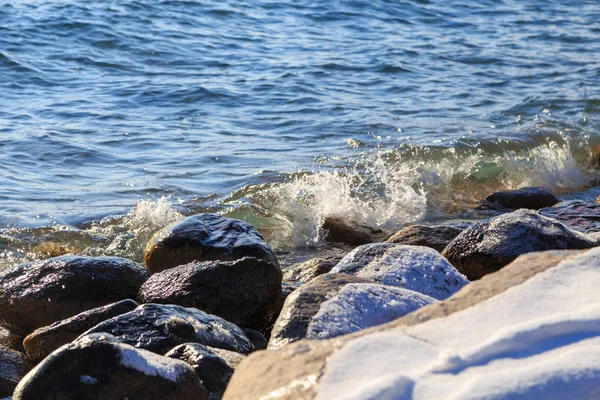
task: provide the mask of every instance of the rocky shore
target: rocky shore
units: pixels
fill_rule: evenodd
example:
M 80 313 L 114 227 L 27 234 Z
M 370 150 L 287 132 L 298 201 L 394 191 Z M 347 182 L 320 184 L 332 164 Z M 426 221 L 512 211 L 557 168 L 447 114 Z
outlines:
M 332 217 L 323 224 L 327 240 L 352 247 L 342 259 L 314 259 L 281 268 L 279 259 L 257 230 L 248 223 L 213 214 L 197 214 L 161 229 L 147 244 L 144 265 L 122 258 L 67 255 L 21 265 L 0 271 L 0 397 L 16 400 L 65 399 L 468 399 L 600 399 L 600 248 L 600 205 L 562 201 L 542 188 L 525 188 L 517 191 L 493 193 L 480 205 L 491 217 L 466 224 L 414 225 L 395 233 L 380 232 Z

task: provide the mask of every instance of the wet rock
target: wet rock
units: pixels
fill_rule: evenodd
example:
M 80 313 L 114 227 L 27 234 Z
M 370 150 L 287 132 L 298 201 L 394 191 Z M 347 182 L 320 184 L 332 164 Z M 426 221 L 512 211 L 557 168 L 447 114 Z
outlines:
M 0 272 L 0 320 L 19 330 L 18 333 L 27 334 L 35 329 L 72 316 L 87 310 L 127 298 L 134 298 L 143 282 L 149 277 L 149 273 L 141 265 L 126 259 L 115 257 L 95 257 L 64 256 L 25 264 Z
M 397 232 L 386 241 L 389 243 L 424 246 L 432 248 L 440 252 L 459 234 L 464 230 L 462 229 L 450 226 L 442 226 L 444 225 L 434 226 L 414 225 L 405 228 Z
M 494 192 L 485 198 L 483 206 L 485 208 L 498 209 L 505 209 L 514 210 L 522 208 L 537 210 L 541 208 L 553 206 L 560 201 L 553 193 L 546 189 L 541 187 L 528 187 L 515 190 Z
M 200 378 L 208 393 L 209 400 L 220 400 L 235 369 L 245 357 L 238 353 L 220 349 L 209 347 L 195 343 L 179 345 L 169 352 L 164 356 L 183 361 L 190 365 Z
M 485 275 L 496 271 L 508 264 L 522 254 L 537 251 L 571 249 L 582 249 L 594 247 L 596 242 L 584 234 L 570 229 L 558 221 L 543 216 L 535 211 L 522 209 L 517 211 L 479 222 L 462 232 L 454 241 L 449 244 L 442 254 L 461 272 L 471 280 L 479 279 Z
M 552 207 L 544 208 L 539 210 L 540 214 L 550 218 L 558 220 L 570 228 L 585 233 L 595 233 L 600 232 L 600 204 L 589 204 L 576 200 L 559 203 Z
M 344 274 L 327 274 L 319 277 L 301 287 L 288 298 L 271 334 L 268 349 L 274 349 L 301 339 L 326 339 L 348 334 L 397 319 L 419 308 L 438 301 L 430 297 L 416 292 L 395 287 L 372 283 L 369 281 Z
M 0 325 L 0 346 L 3 346 L 24 353 L 25 351 L 22 344 L 24 337 L 20 335 L 15 334 L 8 328 Z M 19 330 L 14 328 L 12 330 Z
M 83 333 L 99 323 L 111 318 L 131 311 L 139 305 L 134 300 L 122 300 L 122 301 L 89 310 L 67 319 L 56 322 L 48 326 L 43 327 L 36 330 L 24 339 L 23 344 L 28 356 L 34 360 L 40 360 L 61 346 L 70 343 Z
M 141 303 L 175 304 L 187 307 L 194 307 L 211 314 L 219 316 L 239 326 L 260 330 L 266 329 L 273 321 L 281 306 L 282 286 L 281 288 L 282 273 L 278 266 L 253 257 L 245 257 L 234 261 L 217 261 L 195 262 L 162 271 L 151 276 L 140 289 L 138 299 Z
M 374 241 L 374 236 L 379 232 L 369 227 L 353 223 L 348 223 L 340 218 L 334 217 L 327 217 L 324 222 L 321 228 L 324 238 L 327 242 L 342 243 L 355 246 L 370 243 Z
M 62 399 L 66 400 L 93 399 L 138 399 L 203 400 L 207 399 L 207 392 L 192 368 L 185 362 L 161 356 L 118 342 L 115 338 L 105 334 L 96 334 L 83 337 L 70 344 L 63 346 L 54 352 L 35 368 L 20 382 L 13 395 L 13 400 L 49 400 Z
M 460 273 L 443 257 L 433 249 L 421 246 L 412 246 L 389 243 L 374 243 L 358 247 L 347 255 L 332 269 L 330 273 L 340 273 L 351 274 L 361 278 L 391 286 L 395 286 L 421 293 L 439 300 L 447 298 L 468 283 L 467 279 Z
M 18 383 L 32 367 L 26 359 L 24 354 L 2 346 L 0 346 L 0 396 L 10 396 L 13 392 Z
M 252 329 L 246 328 L 242 328 L 243 332 L 252 344 L 255 350 L 263 350 L 267 348 L 268 341 L 262 333 Z
M 194 308 L 186 308 L 175 305 L 143 304 L 132 311 L 107 320 L 87 331 L 84 335 L 103 332 L 111 334 L 124 343 L 160 354 L 164 354 L 171 349 L 180 344 L 189 343 L 197 343 L 245 354 L 250 353 L 253 349 L 252 345 L 241 329 L 229 322 L 219 317 L 205 313 Z
M 318 258 L 314 258 L 304 262 L 290 266 L 284 273 L 284 279 L 289 280 L 293 280 L 305 282 L 308 282 L 320 275 L 327 273 L 340 261 L 338 260 Z
M 448 363 L 464 361 L 471 354 L 492 341 L 492 345 L 508 336 L 497 336 L 501 331 L 507 334 L 532 327 L 531 323 L 542 317 L 559 316 L 568 320 L 575 318 L 569 310 L 576 313 L 590 303 L 594 282 L 586 279 L 586 290 L 580 295 L 557 300 L 557 295 L 574 283 L 548 277 L 545 281 L 550 283 L 541 292 L 531 293 L 526 286 L 515 295 L 515 290 L 531 282 L 533 277 L 544 277 L 544 272 L 557 273 L 556 266 L 563 269 L 562 277 L 577 273 L 598 275 L 599 249 L 587 251 L 550 251 L 523 255 L 501 270 L 463 287 L 459 292 L 446 300 L 429 305 L 387 324 L 332 339 L 293 343 L 276 350 L 255 353 L 246 358 L 235 371 L 224 396 L 226 400 L 245 398 L 267 398 L 276 392 L 278 400 L 305 400 L 319 398 L 405 398 L 428 399 L 426 390 L 419 395 L 410 389 L 440 385 L 448 391 L 434 398 L 465 397 L 464 387 L 473 388 L 472 383 L 490 383 L 494 389 L 501 375 L 490 381 L 489 376 L 497 374 L 497 368 L 502 368 L 504 373 L 515 371 L 505 388 L 515 388 L 515 380 L 519 375 L 526 374 L 519 382 L 519 390 L 534 383 L 572 380 L 571 391 L 556 391 L 557 386 L 541 384 L 531 387 L 530 398 L 550 398 L 560 392 L 561 398 L 589 398 L 590 387 L 597 387 L 597 368 L 588 370 L 595 373 L 571 373 L 561 375 L 561 369 L 566 367 L 567 356 L 559 362 L 536 363 L 531 361 L 542 353 L 516 358 L 506 347 L 498 346 L 498 352 L 485 352 L 483 356 L 503 358 L 500 362 L 488 363 L 481 362 L 474 368 L 443 369 Z M 577 328 L 546 330 L 540 339 L 554 340 L 562 335 L 561 345 L 585 345 L 580 336 L 570 336 Z M 552 302 L 552 307 L 537 311 L 529 307 L 523 307 L 523 296 L 537 299 Z M 490 398 L 507 398 L 515 396 L 515 392 L 496 392 Z M 547 344 L 536 348 L 548 354 L 558 348 Z M 541 374 L 542 380 L 528 379 L 538 370 Z M 573 354 L 572 361 L 583 362 L 581 355 Z M 427 382 L 438 377 L 447 382 L 447 387 L 439 381 Z M 481 324 L 464 323 L 479 318 Z M 353 355 L 357 357 L 342 357 L 342 353 Z M 473 380 L 473 373 L 479 374 L 477 380 Z M 536 336 L 521 334 L 520 338 Z M 582 336 L 590 338 L 589 331 Z M 339 390 L 332 395 L 333 388 Z
M 254 257 L 265 261 L 275 266 L 279 265 L 276 257 L 272 250 L 255 228 L 244 221 L 227 218 L 216 214 L 198 214 L 170 225 L 161 230 L 151 239 L 147 246 L 145 256 L 145 264 L 149 271 L 154 273 L 196 261 L 226 261 L 235 260 L 245 257 Z

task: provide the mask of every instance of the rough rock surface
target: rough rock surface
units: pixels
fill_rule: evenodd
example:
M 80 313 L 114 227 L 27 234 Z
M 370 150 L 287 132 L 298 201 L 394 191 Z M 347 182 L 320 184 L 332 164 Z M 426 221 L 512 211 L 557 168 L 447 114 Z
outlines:
M 556 219 L 572 229 L 586 233 L 595 233 L 600 232 L 600 204 L 590 204 L 575 200 L 558 203 L 552 207 L 543 208 L 539 210 L 540 214 L 550 218 Z
M 527 187 L 516 190 L 501 191 L 495 192 L 486 197 L 484 201 L 483 207 L 496 209 L 501 208 L 512 210 L 523 208 L 536 210 L 541 208 L 553 206 L 560 201 L 552 192 L 547 189 L 539 187 Z
M 379 232 L 369 227 L 353 223 L 348 223 L 340 218 L 332 217 L 325 218 L 325 220 L 321 228 L 325 240 L 329 242 L 344 243 L 350 245 L 356 246 L 373 242 L 374 240 L 374 236 Z
M 215 214 L 198 214 L 170 225 L 158 232 L 150 241 L 147 246 L 145 256 L 145 266 L 153 273 L 195 261 L 235 260 L 244 257 L 255 257 L 277 266 L 279 265 L 275 255 L 258 231 L 245 221 L 231 219 Z
M 403 288 L 421 293 L 439 300 L 447 298 L 468 283 L 467 279 L 462 275 L 443 257 L 433 249 L 421 246 L 412 246 L 389 243 L 374 243 L 358 247 L 347 255 L 332 269 L 330 273 L 346 273 L 375 282 Z
M 203 400 L 207 398 L 206 390 L 192 368 L 185 362 L 161 356 L 118 342 L 115 338 L 105 334 L 98 334 L 83 337 L 72 343 L 64 346 L 54 352 L 35 368 L 20 382 L 13 395 L 13 400 L 49 400 L 62 399 L 66 400 L 93 399 L 138 399 Z
M 463 229 L 451 226 L 437 225 L 439 226 L 412 225 L 397 232 L 388 239 L 387 240 L 388 243 L 392 243 L 430 247 L 440 252 L 459 234 L 463 231 Z
M 31 368 L 24 354 L 4 347 L 0 345 L 0 396 L 10 396 L 19 382 Z
M 341 397 L 350 399 L 405 398 L 435 398 L 421 396 L 420 385 L 427 385 L 427 380 L 422 378 L 425 370 L 414 366 L 417 361 L 426 360 L 437 371 L 427 377 L 446 379 L 446 385 L 436 382 L 432 389 L 444 392 L 439 399 L 449 398 L 464 387 L 469 394 L 473 388 L 469 383 L 498 383 L 504 376 L 494 371 L 503 366 L 503 372 L 516 371 L 505 388 L 515 388 L 519 374 L 535 374 L 542 365 L 550 372 L 539 378 L 541 385 L 536 388 L 544 399 L 544 390 L 555 391 L 556 387 L 544 384 L 544 379 L 556 377 L 564 363 L 554 362 L 535 364 L 531 354 L 523 357 L 512 357 L 510 350 L 502 360 L 503 353 L 488 353 L 502 359 L 491 364 L 492 371 L 485 371 L 481 380 L 468 379 L 464 386 L 458 385 L 460 375 L 486 367 L 485 361 L 475 368 L 457 368 L 449 371 L 444 369 L 444 360 L 456 362 L 462 360 L 454 352 L 445 354 L 441 343 L 411 340 L 412 334 L 419 339 L 420 332 L 439 332 L 437 339 L 446 337 L 458 346 L 478 346 L 466 336 L 473 334 L 481 336 L 482 343 L 495 343 L 506 338 L 502 343 L 519 344 L 519 340 L 508 341 L 510 331 L 503 330 L 496 338 L 478 325 L 466 324 L 459 320 L 452 324 L 453 319 L 474 314 L 482 318 L 481 323 L 493 323 L 488 327 L 496 330 L 495 323 L 505 324 L 504 328 L 528 329 L 522 312 L 530 313 L 532 320 L 555 313 L 560 316 L 560 309 L 537 310 L 535 301 L 527 301 L 526 308 L 518 300 L 518 296 L 512 297 L 516 288 L 547 272 L 554 273 L 554 267 L 561 265 L 566 274 L 582 269 L 598 274 L 599 269 L 590 265 L 600 265 L 600 250 L 584 251 L 550 251 L 523 255 L 506 267 L 466 286 L 453 296 L 443 301 L 427 306 L 390 323 L 352 334 L 328 340 L 293 343 L 278 350 L 257 352 L 246 358 L 235 371 L 223 399 L 246 399 L 275 398 L 283 400 L 299 400 L 321 398 Z M 596 394 L 589 386 L 598 380 L 597 371 L 589 370 L 587 374 L 582 373 L 571 376 L 576 386 L 571 386 L 572 392 L 555 392 L 566 398 L 592 399 Z M 519 292 L 527 297 L 543 295 L 545 299 L 557 299 L 556 294 L 570 285 L 549 276 L 551 284 L 543 292 L 530 294 L 527 288 Z M 577 310 L 584 306 L 590 299 L 571 296 L 554 303 Z M 553 343 L 563 330 L 549 329 L 540 339 L 547 337 Z M 527 389 L 528 380 L 528 376 L 519 381 L 520 389 Z M 458 332 L 448 335 L 449 328 L 465 331 L 464 335 Z M 582 337 L 575 332 L 573 344 L 577 345 Z M 412 397 L 401 391 L 413 387 Z M 412 355 L 412 345 L 423 348 Z M 584 279 L 583 284 L 592 288 L 594 283 Z M 357 351 L 363 358 L 347 357 Z M 512 311 L 495 311 L 501 305 Z M 574 317 L 570 311 L 564 317 Z M 576 354 L 577 363 L 583 357 Z M 489 381 L 490 373 L 496 377 Z M 496 398 L 506 398 L 497 393 Z M 480 349 L 495 349 L 488 346 Z M 427 324 L 435 324 L 431 329 Z
M 83 333 L 99 323 L 111 318 L 131 311 L 139 305 L 135 301 L 128 299 L 89 310 L 67 319 L 56 322 L 48 326 L 43 327 L 36 330 L 24 338 L 23 345 L 27 354 L 32 360 L 40 360 L 61 346 L 70 343 Z
M 25 264 L 0 272 L 0 320 L 17 329 L 23 334 L 27 334 L 38 328 L 69 317 L 90 309 L 124 299 L 134 298 L 143 282 L 149 277 L 149 273 L 141 265 L 126 259 L 115 257 L 95 257 L 63 256 Z
M 216 261 L 194 262 L 166 270 L 152 275 L 140 288 L 138 299 L 140 303 L 175 304 L 186 307 L 194 307 L 211 314 L 219 316 L 237 325 L 262 331 L 272 324 L 281 306 L 282 288 L 281 284 L 282 274 L 278 266 L 253 257 L 245 257 L 235 261 Z
M 536 251 L 568 249 L 582 249 L 594 247 L 597 243 L 593 239 L 579 232 L 570 229 L 558 221 L 545 217 L 535 211 L 522 209 L 517 211 L 479 222 L 464 231 L 449 244 L 442 254 L 461 272 L 471 280 L 478 279 L 487 274 L 495 272 L 523 254 Z
M 284 273 L 284 279 L 289 280 L 293 280 L 305 282 L 308 282 L 320 275 L 330 272 L 330 271 L 339 261 L 328 259 L 318 258 L 314 258 L 304 262 L 290 266 Z
M 235 369 L 245 357 L 238 353 L 220 349 L 209 347 L 195 343 L 177 346 L 164 356 L 176 359 L 181 360 L 189 364 L 200 378 L 208 393 L 209 400 L 220 400 Z
M 438 301 L 423 294 L 395 287 L 372 283 L 368 281 L 357 279 L 345 274 L 328 274 L 317 278 L 299 289 L 290 297 L 274 327 L 269 344 L 270 349 L 278 348 L 286 344 L 302 339 L 326 339 L 348 334 L 392 321 L 422 307 Z
M 221 318 L 201 311 L 194 308 L 186 308 L 175 305 L 143 304 L 132 311 L 107 320 L 97 325 L 82 335 L 105 332 L 111 334 L 124 343 L 160 354 L 164 354 L 179 344 L 190 343 L 197 343 L 233 351 L 244 354 L 248 354 L 253 350 L 253 346 L 240 328 Z

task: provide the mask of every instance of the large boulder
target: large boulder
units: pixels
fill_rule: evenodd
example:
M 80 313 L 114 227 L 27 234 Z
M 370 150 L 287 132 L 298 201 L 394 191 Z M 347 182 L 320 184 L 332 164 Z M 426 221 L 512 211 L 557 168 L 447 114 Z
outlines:
M 553 206 L 560 201 L 552 192 L 547 189 L 540 187 L 527 187 L 516 190 L 501 191 L 495 192 L 486 197 L 483 204 L 484 208 L 516 210 L 522 208 L 537 210 L 541 208 Z
M 478 279 L 503 267 L 521 255 L 530 252 L 557 249 L 581 249 L 590 248 L 596 246 L 596 241 L 584 234 L 570 229 L 558 221 L 543 216 L 535 211 L 522 209 L 517 211 L 479 222 L 464 231 L 449 244 L 442 254 L 461 272 L 471 280 Z
M 224 396 L 226 400 L 273 398 L 280 400 L 298 400 L 340 398 L 349 399 L 404 399 L 425 400 L 486 398 L 491 399 L 525 398 L 530 399 L 571 399 L 592 400 L 600 397 L 600 366 L 597 349 L 600 345 L 600 291 L 596 290 L 600 277 L 600 248 L 586 251 L 553 251 L 525 254 L 501 270 L 469 284 L 448 299 L 422 308 L 390 323 L 334 339 L 293 343 L 280 349 L 257 352 L 246 358 L 235 371 Z
M 281 305 L 282 289 L 282 273 L 278 266 L 253 257 L 245 257 L 235 261 L 215 261 L 195 262 L 162 271 L 155 274 L 146 281 L 139 291 L 138 300 L 142 303 L 176 304 L 186 307 L 194 307 L 211 314 L 217 315 L 239 326 L 247 327 L 263 331 L 272 324 Z
M 195 343 L 189 343 L 175 347 L 164 356 L 181 360 L 189 364 L 200 378 L 204 386 L 208 390 L 208 400 L 220 400 L 235 369 L 241 362 L 245 356 L 235 352 L 210 347 Z
M 31 366 L 26 358 L 25 354 L 18 352 L 0 345 L 0 396 L 4 397 L 12 394 L 19 381 L 20 381 L 31 368 Z
M 387 243 L 394 243 L 408 245 L 424 246 L 432 248 L 441 253 L 447 245 L 459 234 L 463 231 L 463 229 L 451 226 L 437 225 L 439 226 L 412 225 L 397 232 L 387 239 Z
M 131 311 L 139 305 L 134 300 L 124 300 L 104 306 L 85 311 L 70 318 L 56 322 L 48 326 L 37 329 L 23 340 L 23 345 L 28 356 L 34 360 L 40 360 L 44 358 L 61 346 L 70 343 L 83 333 L 99 323 L 111 318 Z
M 195 261 L 235 260 L 245 257 L 254 257 L 278 266 L 277 258 L 270 247 L 256 229 L 246 222 L 229 218 L 214 214 L 206 214 L 195 215 L 170 225 L 158 232 L 150 241 L 147 246 L 144 260 L 147 268 L 150 272 L 154 273 Z
M 436 300 L 423 294 L 395 287 L 378 284 L 346 274 L 325 274 L 298 289 L 289 296 L 271 334 L 269 349 L 274 349 L 302 339 L 326 339 L 348 334 L 397 319 L 421 307 L 436 302 Z
M 115 257 L 97 257 L 63 256 L 25 264 L 0 272 L 0 320 L 19 333 L 27 334 L 38 328 L 75 315 L 90 309 L 124 299 L 134 298 L 143 282 L 149 277 L 149 273 L 141 265 L 126 259 Z
M 121 342 L 160 354 L 164 354 L 179 344 L 190 343 L 198 343 L 210 346 L 247 354 L 253 350 L 253 346 L 240 328 L 221 318 L 193 308 L 186 308 L 175 305 L 143 304 L 132 311 L 104 321 L 87 331 L 83 335 L 105 332 L 114 336 Z
M 53 400 L 58 399 L 69 400 L 92 399 L 201 400 L 207 400 L 207 393 L 200 380 L 191 367 L 185 362 L 161 356 L 118 342 L 115 338 L 105 334 L 97 334 L 83 337 L 70 344 L 63 346 L 54 352 L 28 374 L 18 385 L 13 396 L 13 400 Z
M 421 293 L 439 300 L 447 298 L 468 283 L 467 279 L 461 274 L 443 257 L 436 251 L 428 247 L 403 245 L 388 243 L 374 243 L 358 247 L 347 255 L 332 269 L 330 273 L 340 273 L 351 274 L 375 282 L 403 288 Z

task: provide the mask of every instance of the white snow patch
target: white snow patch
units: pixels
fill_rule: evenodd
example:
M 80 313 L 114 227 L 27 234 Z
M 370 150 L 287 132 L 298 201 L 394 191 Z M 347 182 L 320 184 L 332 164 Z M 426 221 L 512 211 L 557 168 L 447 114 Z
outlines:
M 434 298 L 412 291 L 394 287 L 377 284 L 354 283 L 345 285 L 337 295 L 322 303 L 318 313 L 312 319 L 307 331 L 307 339 L 325 339 L 344 335 L 395 320 L 423 306 L 437 302 Z
M 600 280 L 600 247 L 573 259 L 567 260 L 488 300 L 444 318 L 434 319 L 416 326 L 399 328 L 369 335 L 351 341 L 329 358 L 324 374 L 317 388 L 317 399 L 450 399 L 454 400 L 467 399 L 571 399 L 588 400 L 600 398 L 600 292 L 597 287 Z
M 172 359 L 157 355 L 148 351 L 133 348 L 132 346 L 120 345 L 121 355 L 121 365 L 138 371 L 148 376 L 158 376 L 173 382 L 177 382 L 182 374 L 185 373 L 185 365 L 178 362 Z

